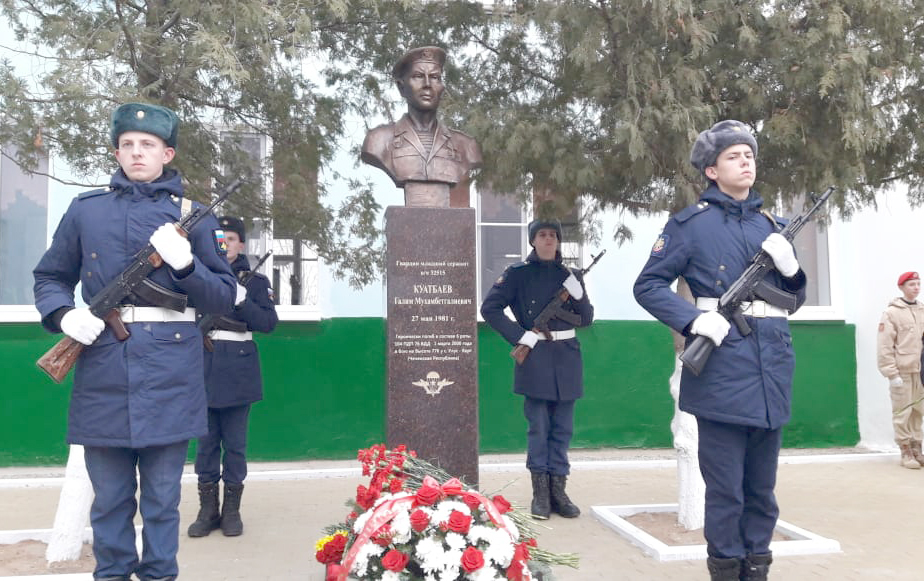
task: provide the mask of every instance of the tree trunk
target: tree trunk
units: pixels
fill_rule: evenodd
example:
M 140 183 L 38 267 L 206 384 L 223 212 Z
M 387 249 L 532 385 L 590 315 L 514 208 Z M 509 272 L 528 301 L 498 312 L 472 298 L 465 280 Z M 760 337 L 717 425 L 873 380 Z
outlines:
M 53 528 L 46 551 L 46 559 L 49 563 L 79 559 L 84 537 L 84 531 L 89 522 L 89 514 L 94 495 L 84 461 L 83 446 L 71 444 L 65 474 L 65 481 L 60 495 Z

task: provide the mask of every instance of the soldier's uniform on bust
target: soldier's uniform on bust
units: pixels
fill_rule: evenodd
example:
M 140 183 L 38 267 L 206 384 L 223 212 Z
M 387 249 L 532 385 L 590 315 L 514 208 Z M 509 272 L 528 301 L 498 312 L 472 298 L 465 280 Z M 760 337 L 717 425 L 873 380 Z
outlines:
M 449 207 L 449 188 L 466 179 L 470 171 L 482 165 L 482 154 L 476 140 L 462 132 L 448 128 L 435 115 L 444 88 L 440 78 L 445 60 L 445 53 L 440 47 L 423 47 L 408 51 L 393 67 L 393 76 L 408 104 L 408 112 L 397 122 L 376 127 L 367 133 L 361 151 L 361 161 L 384 170 L 398 187 L 405 188 L 407 205 Z M 411 69 L 418 64 L 425 65 L 423 73 Z M 411 78 L 415 73 L 423 79 L 415 83 Z
M 462 132 L 448 128 L 441 122 L 437 122 L 435 134 L 417 133 L 408 115 L 404 115 L 398 122 L 377 127 L 368 133 L 363 144 L 361 158 L 364 162 L 384 170 L 398 187 L 404 187 L 408 181 L 442 182 L 453 186 L 465 179 L 470 171 L 482 164 L 480 148 L 473 138 Z

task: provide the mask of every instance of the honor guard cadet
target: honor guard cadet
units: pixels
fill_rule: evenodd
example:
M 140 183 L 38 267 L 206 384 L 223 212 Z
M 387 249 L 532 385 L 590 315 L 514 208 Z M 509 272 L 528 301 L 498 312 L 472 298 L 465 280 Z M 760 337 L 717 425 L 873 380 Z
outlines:
M 551 511 L 568 518 L 578 517 L 581 511 L 569 498 L 565 490 L 570 467 L 568 451 L 572 435 L 575 401 L 583 396 L 583 367 L 579 342 L 573 329 L 590 325 L 593 320 L 594 310 L 586 294 L 580 272 L 566 267 L 562 262 L 560 248 L 562 229 L 557 221 L 534 220 L 528 227 L 529 242 L 534 248 L 525 261 L 511 265 L 495 283 L 483 301 L 481 313 L 487 323 L 512 345 L 520 345 L 531 350 L 523 362 L 514 366 L 514 392 L 524 396 L 524 412 L 528 423 L 527 446 L 527 467 L 531 474 L 533 494 L 531 513 L 536 519 L 548 519 Z M 570 296 L 562 307 L 574 315 L 576 324 L 557 318 L 551 318 L 547 334 L 534 329 L 534 320 L 564 287 Z M 510 320 L 503 310 L 509 306 L 516 320 Z
M 775 263 L 765 280 L 777 288 L 795 295 L 797 309 L 805 300 L 806 277 L 798 263 L 791 245 L 779 232 L 784 220 L 762 211 L 762 199 L 752 187 L 756 177 L 757 142 L 743 123 L 727 119 L 700 133 L 692 147 L 691 162 L 709 181 L 698 203 L 671 216 L 633 288 L 637 302 L 653 316 L 690 340 L 695 334 L 707 337 L 717 346 L 698 377 L 685 367 L 681 376 L 679 409 L 696 416 L 699 433 L 699 464 L 706 485 L 704 534 L 707 541 L 707 564 L 712 580 L 766 580 L 772 558 L 769 546 L 779 513 L 774 491 L 783 426 L 789 421 L 795 359 L 785 309 L 756 299 L 745 305 L 743 315 L 752 332 L 745 335 L 714 310 L 727 287 L 736 281 L 762 247 Z M 670 285 L 682 275 L 696 300 L 692 305 L 672 290 Z
M 208 214 L 185 238 L 175 228 L 183 209 L 195 206 L 185 196 L 179 173 L 166 167 L 175 156 L 179 119 L 169 108 L 131 102 L 117 108 L 112 115 L 110 137 L 120 169 L 113 174 L 108 188 L 83 193 L 73 200 L 59 224 L 50 245 L 34 271 L 35 304 L 46 330 L 63 333 L 86 346 L 76 362 L 68 419 L 67 442 L 84 446 L 86 467 L 95 493 L 90 515 L 93 532 L 94 580 L 129 581 L 133 574 L 144 581 L 171 580 L 177 577 L 180 487 L 189 441 L 208 432 L 201 338 L 195 322 L 196 312 L 226 313 L 234 306 L 235 278 L 215 237 L 218 227 L 215 217 Z M 165 262 L 150 274 L 145 289 L 120 308 L 121 319 L 130 334 L 123 342 L 86 307 L 75 307 L 75 287 L 80 282 L 84 304 L 122 272 L 149 242 Z M 143 525 L 142 554 L 139 561 L 135 538 L 136 492 L 140 488 L 140 514 Z
M 207 335 L 205 354 L 205 375 L 208 398 L 208 434 L 198 439 L 195 467 L 198 478 L 200 509 L 196 520 L 188 528 L 189 537 L 201 537 L 220 527 L 224 536 L 237 536 L 243 533 L 240 504 L 247 472 L 246 451 L 248 421 L 251 404 L 263 400 L 262 383 L 258 350 L 252 336 L 253 331 L 265 333 L 273 331 L 278 321 L 272 289 L 266 276 L 252 272 L 245 253 L 245 227 L 242 219 L 223 215 L 219 220 L 227 250 L 227 259 L 239 281 L 244 281 L 246 286 L 238 282 L 235 306 L 232 313 L 214 321 L 212 329 L 202 329 Z M 219 480 L 224 480 L 224 498 L 219 511 Z

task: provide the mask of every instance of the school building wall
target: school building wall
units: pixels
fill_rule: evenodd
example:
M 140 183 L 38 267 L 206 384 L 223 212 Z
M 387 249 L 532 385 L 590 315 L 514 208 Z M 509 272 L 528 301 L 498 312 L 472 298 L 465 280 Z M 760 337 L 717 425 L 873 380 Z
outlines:
M 384 441 L 386 414 L 385 406 L 386 338 L 384 318 L 331 318 L 316 322 L 282 322 L 273 334 L 257 337 L 264 369 L 265 399 L 253 407 L 247 456 L 253 461 L 354 458 L 357 449 Z M 578 332 L 585 361 L 585 397 L 577 404 L 573 448 L 632 447 L 671 447 L 670 421 L 674 410 L 667 383 L 675 365 L 671 334 L 662 324 L 652 321 L 601 320 Z M 0 415 L 0 466 L 64 464 L 68 455 L 65 434 L 70 378 L 58 386 L 34 365 L 36 360 L 62 336 L 51 336 L 35 323 L 0 324 L 0 365 L 3 375 Z M 839 323 L 791 322 L 797 359 L 792 420 L 785 432 L 785 447 L 855 446 L 859 440 L 854 325 Z M 506 343 L 487 326 L 479 324 L 479 365 L 480 451 L 484 453 L 524 451 L 526 424 L 522 414 L 522 398 L 511 393 L 513 363 Z

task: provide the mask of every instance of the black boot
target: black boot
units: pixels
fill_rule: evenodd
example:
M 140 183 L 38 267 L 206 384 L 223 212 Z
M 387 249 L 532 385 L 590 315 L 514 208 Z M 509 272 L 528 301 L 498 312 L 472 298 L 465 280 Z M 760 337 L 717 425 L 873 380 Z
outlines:
M 551 510 L 550 501 L 549 475 L 547 473 L 531 472 L 533 496 L 531 507 L 531 513 L 534 518 L 544 520 L 549 518 Z
M 748 555 L 742 563 L 740 581 L 767 581 L 769 569 L 772 562 L 772 553 L 761 555 Z
M 570 500 L 565 491 L 567 475 L 550 475 L 550 476 L 550 498 L 551 510 L 563 517 L 568 518 L 574 518 L 580 515 L 580 509 Z
M 711 581 L 739 581 L 739 576 L 742 569 L 742 560 L 737 558 L 720 558 L 711 556 L 707 558 L 707 567 L 709 571 Z
M 224 488 L 224 497 L 221 509 L 221 519 L 220 526 L 222 531 L 225 536 L 238 536 L 242 534 L 243 530 L 243 525 L 240 513 L 240 503 L 244 484 L 235 484 L 225 483 Z
M 188 536 L 193 537 L 203 537 L 208 535 L 213 530 L 219 528 L 220 519 L 219 506 L 219 485 L 216 481 L 215 483 L 199 483 L 198 486 L 200 508 L 195 522 L 188 527 Z

